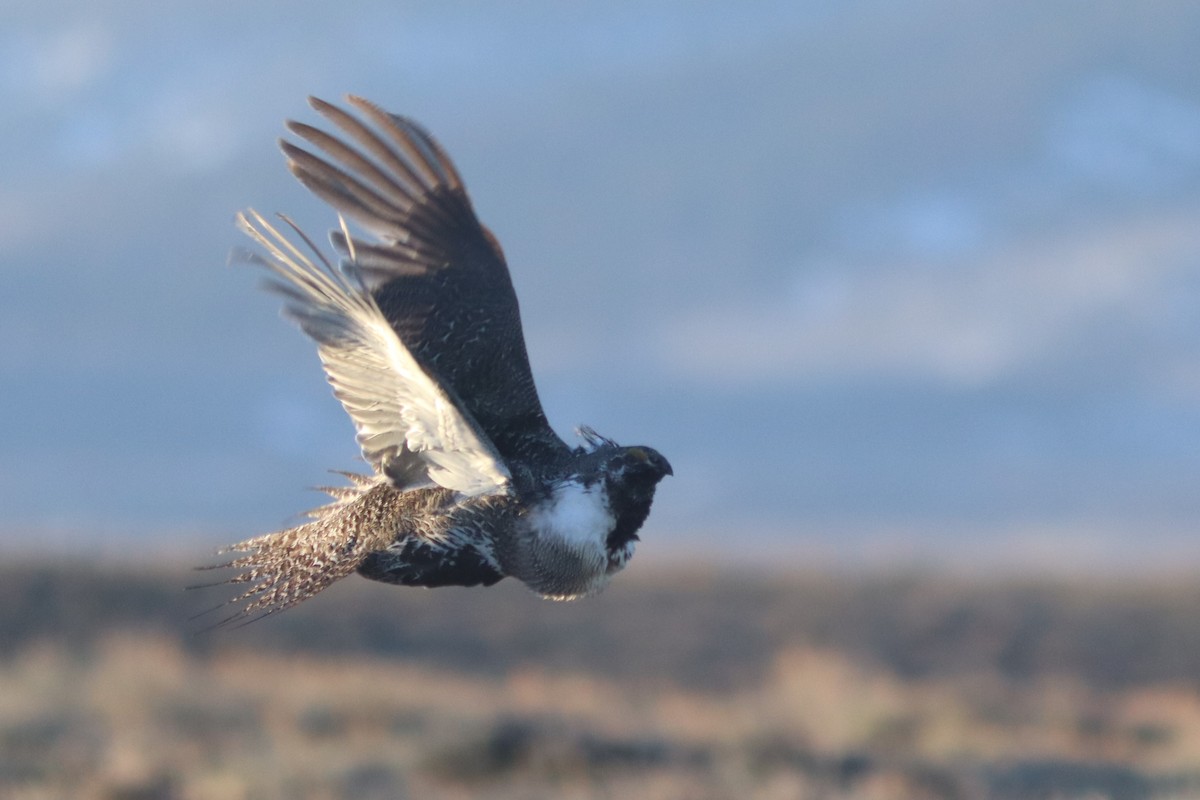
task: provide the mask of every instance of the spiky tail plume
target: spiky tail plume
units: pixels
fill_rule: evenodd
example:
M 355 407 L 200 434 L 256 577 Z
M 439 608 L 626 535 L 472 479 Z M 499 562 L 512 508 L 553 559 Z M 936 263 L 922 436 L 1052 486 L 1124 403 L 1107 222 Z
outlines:
M 387 480 L 342 472 L 353 482 L 351 487 L 322 487 L 335 501 L 307 513 L 311 521 L 285 530 L 252 538 L 221 549 L 218 553 L 246 553 L 223 563 L 199 569 L 237 569 L 239 574 L 207 586 L 227 584 L 253 584 L 248 589 L 218 607 L 243 604 L 239 610 L 217 622 L 217 626 L 240 620 L 249 622 L 285 609 L 313 596 L 334 582 L 352 573 L 369 553 L 385 548 L 396 534 L 380 524 L 373 511 L 380 505 L 372 495 L 393 491 Z

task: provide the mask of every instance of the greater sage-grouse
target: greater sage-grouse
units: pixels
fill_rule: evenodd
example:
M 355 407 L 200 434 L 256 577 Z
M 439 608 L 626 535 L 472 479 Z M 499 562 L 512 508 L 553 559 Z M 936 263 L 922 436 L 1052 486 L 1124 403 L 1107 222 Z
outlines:
M 230 581 L 251 586 L 229 602 L 242 606 L 229 620 L 273 613 L 299 602 L 355 571 L 369 579 L 410 586 L 491 585 L 510 575 L 548 599 L 572 599 L 598 592 L 630 559 L 660 480 L 673 472 L 666 458 L 648 446 L 623 447 L 585 427 L 579 431 L 585 446 L 571 448 L 550 428 L 538 398 L 526 354 L 516 298 L 501 247 L 476 217 L 460 176 L 439 145 L 418 125 L 355 96 L 346 99 L 357 115 L 312 97 L 311 105 L 343 133 L 343 139 L 303 123 L 288 121 L 290 131 L 324 153 L 322 157 L 285 140 L 280 143 L 291 171 L 306 187 L 373 236 L 372 242 L 351 238 L 344 223 L 329 236 L 341 259 L 337 267 L 285 216 L 298 245 L 252 209 L 238 216 L 239 226 L 262 247 L 247 258 L 271 271 L 271 286 L 286 299 L 285 311 L 316 343 L 332 389 L 354 423 L 362 454 L 375 474 L 349 475 L 351 486 L 325 489 L 334 499 L 296 527 L 243 541 L 222 551 L 244 554 L 218 567 L 240 570 Z

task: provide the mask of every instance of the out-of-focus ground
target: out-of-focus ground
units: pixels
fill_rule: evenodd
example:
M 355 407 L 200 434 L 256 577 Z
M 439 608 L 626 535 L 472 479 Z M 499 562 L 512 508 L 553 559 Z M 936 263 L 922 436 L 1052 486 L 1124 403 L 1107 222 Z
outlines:
M 405 590 L 348 579 L 307 604 L 242 628 L 209 630 L 189 616 L 227 596 L 219 589 L 183 592 L 196 576 L 174 568 L 117 569 L 11 563 L 0 569 L 0 798 L 31 799 L 384 798 L 1200 798 L 1200 579 L 1104 579 L 972 580 L 934 575 L 820 575 L 633 568 L 600 597 L 567 605 L 541 601 L 516 584 L 485 590 Z

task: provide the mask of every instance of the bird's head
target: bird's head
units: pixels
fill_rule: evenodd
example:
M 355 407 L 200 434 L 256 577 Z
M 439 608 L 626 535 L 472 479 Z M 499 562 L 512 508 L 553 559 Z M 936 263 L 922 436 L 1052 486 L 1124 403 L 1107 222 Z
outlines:
M 591 464 L 593 469 L 603 477 L 611 489 L 619 487 L 651 498 L 657 485 L 666 475 L 673 475 L 673 470 L 668 460 L 656 450 L 647 446 L 623 446 L 585 426 L 576 430 L 585 441 L 586 447 L 576 450 L 582 462 Z
M 631 446 L 627 447 L 615 447 L 605 460 L 604 471 L 610 483 L 618 483 L 632 489 L 643 489 L 652 492 L 654 488 L 663 477 L 673 474 L 673 470 L 667 459 L 654 449 L 646 446 Z
M 666 458 L 652 448 L 644 446 L 621 447 L 614 444 L 596 449 L 595 454 L 603 457 L 600 468 L 612 511 L 615 517 L 615 524 L 605 543 L 612 554 L 624 553 L 628 559 L 630 544 L 638 539 L 637 533 L 648 516 L 658 484 L 666 475 L 673 475 L 673 470 Z
M 656 450 L 646 446 L 621 446 L 587 426 L 576 429 L 587 446 L 576 449 L 575 456 L 580 475 L 589 475 L 588 483 L 596 479 L 603 483 L 615 524 L 606 541 L 610 556 L 623 565 L 630 555 L 632 543 L 638 539 L 637 532 L 648 516 L 658 483 L 667 475 L 673 475 L 673 470 L 668 460 Z
M 583 474 L 590 474 L 592 480 L 598 478 L 604 482 L 609 496 L 621 507 L 636 507 L 643 510 L 642 517 L 647 513 L 658 483 L 667 475 L 673 475 L 673 469 L 667 459 L 656 450 L 647 446 L 622 446 L 610 439 L 599 434 L 589 427 L 580 427 L 577 431 L 584 440 L 586 447 L 576 449 L 576 464 Z

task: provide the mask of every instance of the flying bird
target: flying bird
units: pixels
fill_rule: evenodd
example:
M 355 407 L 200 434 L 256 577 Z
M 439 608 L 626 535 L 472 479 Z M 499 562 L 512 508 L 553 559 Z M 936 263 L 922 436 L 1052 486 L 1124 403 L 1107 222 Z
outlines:
M 516 297 L 503 252 L 493 234 L 477 220 L 460 175 L 437 142 L 416 123 L 350 95 L 351 112 L 312 97 L 309 102 L 341 135 L 290 120 L 286 127 L 311 149 L 282 139 L 280 144 L 293 176 L 336 211 L 341 225 L 329 234 L 340 261 L 336 265 L 286 216 L 278 227 L 251 209 L 238 216 L 238 226 L 260 246 L 245 257 L 269 271 L 270 287 L 285 298 L 284 313 L 315 341 L 332 390 L 352 420 L 370 475 L 347 474 L 349 485 L 324 489 L 333 499 L 295 527 L 242 541 L 220 551 L 241 554 L 215 567 L 238 570 L 228 582 L 250 586 L 229 602 L 241 608 L 226 620 L 255 618 L 290 607 L 354 572 L 373 580 L 408 586 L 488 586 L 511 576 L 546 598 L 566 600 L 597 593 L 629 562 L 661 478 L 674 472 L 665 457 L 648 446 L 623 447 L 587 428 L 579 428 L 582 445 L 571 447 L 551 429 L 539 400 L 526 353 Z M 371 239 L 352 237 L 344 219 L 354 221 Z

